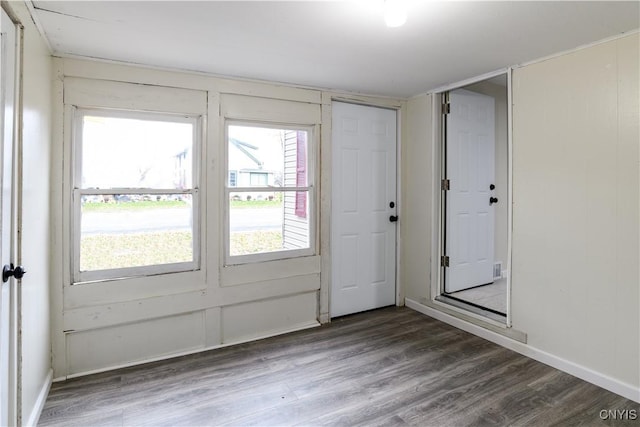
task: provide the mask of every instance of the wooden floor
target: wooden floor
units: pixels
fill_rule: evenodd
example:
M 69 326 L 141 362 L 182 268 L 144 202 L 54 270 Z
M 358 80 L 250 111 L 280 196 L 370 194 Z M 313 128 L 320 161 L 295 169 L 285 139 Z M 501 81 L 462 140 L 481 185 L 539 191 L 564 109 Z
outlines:
M 53 385 L 40 420 L 40 426 L 129 426 L 142 425 L 159 426 L 198 425 L 267 426 L 311 425 L 366 426 L 399 425 L 429 426 L 558 425 L 638 425 L 639 421 L 625 422 L 599 419 L 600 410 L 635 410 L 640 420 L 640 405 L 554 369 L 406 308 L 393 307 L 336 319 L 329 325 L 259 341 L 75 379 Z

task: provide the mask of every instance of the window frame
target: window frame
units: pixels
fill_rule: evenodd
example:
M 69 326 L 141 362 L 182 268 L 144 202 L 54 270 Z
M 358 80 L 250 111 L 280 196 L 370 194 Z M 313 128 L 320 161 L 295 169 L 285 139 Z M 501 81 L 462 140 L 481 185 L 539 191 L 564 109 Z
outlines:
M 249 120 L 226 118 L 223 125 L 224 167 L 224 176 L 228 177 L 223 183 L 224 210 L 223 221 L 224 238 L 223 245 L 223 263 L 224 267 L 231 266 L 312 256 L 317 254 L 316 233 L 316 217 L 317 201 L 315 196 L 316 164 L 315 146 L 317 134 L 319 130 L 317 125 L 309 125 L 279 122 L 268 122 L 257 120 Z M 230 193 L 271 193 L 302 192 L 307 193 L 307 216 L 309 231 L 309 247 L 300 249 L 285 249 L 276 251 L 232 256 L 230 252 Z M 303 187 L 251 187 L 229 186 L 229 130 L 229 126 L 238 126 L 307 132 L 307 148 L 306 153 L 307 185 Z
M 204 118 L 199 114 L 173 113 L 169 112 L 130 110 L 94 107 L 88 108 L 73 106 L 72 110 L 71 161 L 71 207 L 70 211 L 71 227 L 71 285 L 173 273 L 196 271 L 201 270 L 201 230 L 200 199 L 201 169 L 199 160 L 202 153 Z M 82 197 L 94 195 L 118 195 L 145 195 L 149 194 L 168 195 L 182 194 L 191 196 L 193 257 L 193 261 L 86 271 L 80 271 Z M 101 189 L 97 188 L 83 188 L 81 184 L 82 180 L 83 120 L 84 116 L 92 116 L 161 122 L 188 123 L 193 125 L 192 168 L 191 187 L 187 189 L 166 189 L 142 187 Z

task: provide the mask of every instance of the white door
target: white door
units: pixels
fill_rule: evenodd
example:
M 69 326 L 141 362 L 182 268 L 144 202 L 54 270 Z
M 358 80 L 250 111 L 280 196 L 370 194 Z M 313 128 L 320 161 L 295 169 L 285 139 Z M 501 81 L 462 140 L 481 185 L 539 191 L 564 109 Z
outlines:
M 16 31 L 15 26 L 3 9 L 0 24 L 1 41 L 0 50 L 0 154 L 1 158 L 0 185 L 1 190 L 0 199 L 0 269 L 12 262 L 14 247 L 14 229 L 15 225 L 12 221 L 14 212 L 13 164 L 14 156 L 13 149 L 15 124 L 16 52 Z M 16 327 L 17 323 L 16 296 L 14 295 L 15 279 L 11 278 L 5 282 L 0 279 L 1 290 L 0 295 L 0 425 L 14 425 L 16 418 L 16 403 L 17 341 Z
M 396 134 L 396 111 L 379 108 L 335 102 L 333 106 L 332 123 L 332 206 L 331 228 L 332 278 L 330 305 L 330 314 L 334 317 L 391 305 L 395 303 L 396 245 Z
M 484 95 L 460 89 L 449 92 L 450 112 L 446 117 L 446 175 L 449 180 L 449 190 L 446 194 L 446 219 L 445 254 L 449 256 L 449 267 L 445 269 L 445 291 L 449 293 L 493 282 L 495 207 L 493 186 L 495 182 L 495 115 L 494 98 Z

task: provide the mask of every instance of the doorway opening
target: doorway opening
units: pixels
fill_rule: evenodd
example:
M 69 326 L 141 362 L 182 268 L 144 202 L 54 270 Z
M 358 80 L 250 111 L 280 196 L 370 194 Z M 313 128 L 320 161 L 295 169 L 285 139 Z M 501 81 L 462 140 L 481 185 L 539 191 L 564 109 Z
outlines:
M 441 276 L 437 300 L 502 323 L 506 323 L 509 309 L 509 219 L 510 191 L 509 168 L 509 79 L 508 72 L 440 93 L 442 103 L 441 136 Z

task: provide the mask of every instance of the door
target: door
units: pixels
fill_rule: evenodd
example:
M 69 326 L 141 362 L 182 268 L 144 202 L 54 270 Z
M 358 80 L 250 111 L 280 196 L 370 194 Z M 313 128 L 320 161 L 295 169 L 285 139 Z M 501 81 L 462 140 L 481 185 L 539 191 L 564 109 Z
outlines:
M 0 24 L 1 41 L 0 48 L 0 154 L 1 158 L 0 185 L 1 190 L 0 199 L 0 266 L 9 265 L 14 258 L 15 243 L 14 202 L 13 169 L 14 155 L 16 79 L 16 27 L 3 9 Z M 0 425 L 14 425 L 16 421 L 17 365 L 17 313 L 15 289 L 15 280 L 12 276 L 8 281 L 0 280 Z
M 395 304 L 396 247 L 396 111 L 386 109 L 335 102 L 333 106 L 332 121 L 332 206 L 331 228 L 332 278 L 330 305 L 330 314 L 334 317 Z
M 449 265 L 445 271 L 445 292 L 449 293 L 493 282 L 495 210 L 495 200 L 492 193 L 495 188 L 495 100 L 489 96 L 460 89 L 449 92 L 450 113 L 446 115 L 446 175 L 449 181 L 449 189 L 446 193 L 445 253 L 449 258 Z

